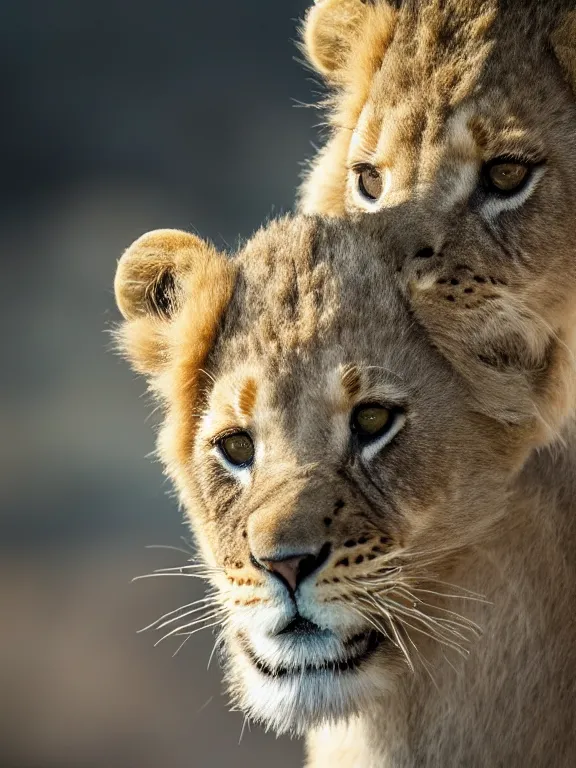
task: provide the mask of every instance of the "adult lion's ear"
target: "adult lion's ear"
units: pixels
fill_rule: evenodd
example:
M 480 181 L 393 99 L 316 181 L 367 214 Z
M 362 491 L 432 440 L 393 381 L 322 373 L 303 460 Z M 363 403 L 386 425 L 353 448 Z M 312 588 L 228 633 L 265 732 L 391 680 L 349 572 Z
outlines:
M 572 11 L 565 14 L 551 36 L 551 43 L 556 56 L 572 88 L 576 93 L 576 11 Z
M 367 53 L 369 59 L 375 58 L 381 61 L 391 35 L 395 13 L 385 0 L 379 0 L 375 4 L 369 0 L 316 0 L 315 4 L 309 9 L 304 22 L 302 33 L 304 51 L 311 65 L 329 81 L 340 81 L 349 61 L 350 55 L 357 41 L 362 43 L 363 51 Z
M 210 245 L 192 234 L 175 230 L 158 230 L 143 235 L 128 248 L 119 261 L 114 284 L 117 305 L 125 320 L 117 335 L 120 349 L 137 371 L 149 375 L 160 374 L 169 362 L 181 335 L 180 323 L 184 323 L 188 352 L 198 358 L 198 368 L 207 354 L 214 340 L 221 317 L 232 296 L 235 270 L 231 262 Z

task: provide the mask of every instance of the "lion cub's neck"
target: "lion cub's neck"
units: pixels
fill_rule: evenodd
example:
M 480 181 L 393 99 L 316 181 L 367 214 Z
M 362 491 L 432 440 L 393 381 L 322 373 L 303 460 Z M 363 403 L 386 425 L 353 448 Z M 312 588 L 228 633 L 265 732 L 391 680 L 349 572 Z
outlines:
M 566 444 L 535 456 L 526 467 L 509 502 L 505 519 L 489 544 L 479 546 L 450 580 L 486 596 L 490 604 L 470 603 L 464 613 L 483 627 L 483 636 L 472 648 L 467 661 L 450 660 L 456 670 L 439 654 L 435 657 L 430 676 L 420 668 L 401 689 L 384 696 L 378 708 L 355 722 L 312 736 L 309 768 L 401 768 L 458 766 L 522 768 L 527 765 L 555 768 L 576 765 L 576 610 L 576 429 L 572 428 L 566 438 Z

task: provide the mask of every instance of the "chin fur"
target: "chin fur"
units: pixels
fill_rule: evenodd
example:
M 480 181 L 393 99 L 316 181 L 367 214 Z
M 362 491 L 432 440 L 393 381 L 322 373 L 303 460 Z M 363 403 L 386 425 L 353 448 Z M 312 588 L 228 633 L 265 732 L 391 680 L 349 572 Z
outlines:
M 323 663 L 317 659 L 306 665 L 272 667 L 258 659 L 246 642 L 236 640 L 229 648 L 227 679 L 234 703 L 251 719 L 280 734 L 289 733 L 296 736 L 303 736 L 311 729 L 348 719 L 374 705 L 375 701 L 392 688 L 394 677 L 394 663 L 387 664 L 388 647 L 380 638 L 368 638 L 364 644 L 358 643 L 349 656 L 342 654 Z

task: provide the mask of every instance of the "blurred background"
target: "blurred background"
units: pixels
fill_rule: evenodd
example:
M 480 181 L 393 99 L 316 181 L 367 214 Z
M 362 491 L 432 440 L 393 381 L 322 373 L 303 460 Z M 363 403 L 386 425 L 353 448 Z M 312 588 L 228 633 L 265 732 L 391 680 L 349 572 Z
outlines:
M 108 330 L 117 319 L 111 291 L 116 262 L 124 248 L 144 231 L 160 227 L 193 228 L 223 248 L 254 231 L 267 216 L 291 209 L 303 159 L 311 155 L 317 113 L 294 107 L 294 100 L 312 101 L 315 88 L 305 70 L 294 60 L 296 28 L 308 1 L 170 0 L 3 0 L 0 4 L 0 77 L 2 81 L 0 203 L 0 249 L 3 279 L 0 427 L 0 762 L 2 768 L 185 768 L 204 766 L 296 766 L 301 764 L 302 745 L 252 729 L 239 741 L 244 718 L 227 710 L 217 662 L 206 668 L 214 639 L 209 630 L 192 638 L 173 659 L 177 641 L 153 647 L 155 636 L 135 631 L 162 614 L 202 594 L 193 579 L 150 579 L 131 584 L 131 578 L 159 567 L 183 564 L 185 554 L 145 546 L 158 544 L 180 546 L 187 531 L 157 465 L 145 457 L 153 448 L 153 426 L 143 384 L 109 350 Z

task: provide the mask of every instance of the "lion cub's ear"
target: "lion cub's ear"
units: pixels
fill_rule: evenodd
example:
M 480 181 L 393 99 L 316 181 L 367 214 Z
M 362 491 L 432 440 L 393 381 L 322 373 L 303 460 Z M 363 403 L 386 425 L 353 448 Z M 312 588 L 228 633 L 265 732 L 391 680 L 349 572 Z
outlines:
M 576 11 L 571 11 L 562 18 L 558 26 L 551 36 L 551 43 L 557 58 L 572 88 L 576 93 Z
M 188 353 L 194 349 L 199 362 L 207 355 L 215 337 L 221 317 L 230 300 L 233 291 L 235 270 L 231 262 L 211 246 L 192 234 L 175 230 L 158 230 L 143 235 L 128 248 L 119 261 L 114 284 L 117 305 L 126 321 L 117 334 L 121 350 L 137 371 L 149 375 L 159 374 L 169 362 L 181 336 L 185 332 Z
M 316 0 L 315 4 L 307 13 L 303 27 L 303 48 L 312 66 L 328 80 L 339 81 L 347 66 L 350 54 L 357 39 L 363 48 L 363 55 L 381 60 L 391 35 L 395 13 L 385 0 L 373 3 L 368 0 Z

